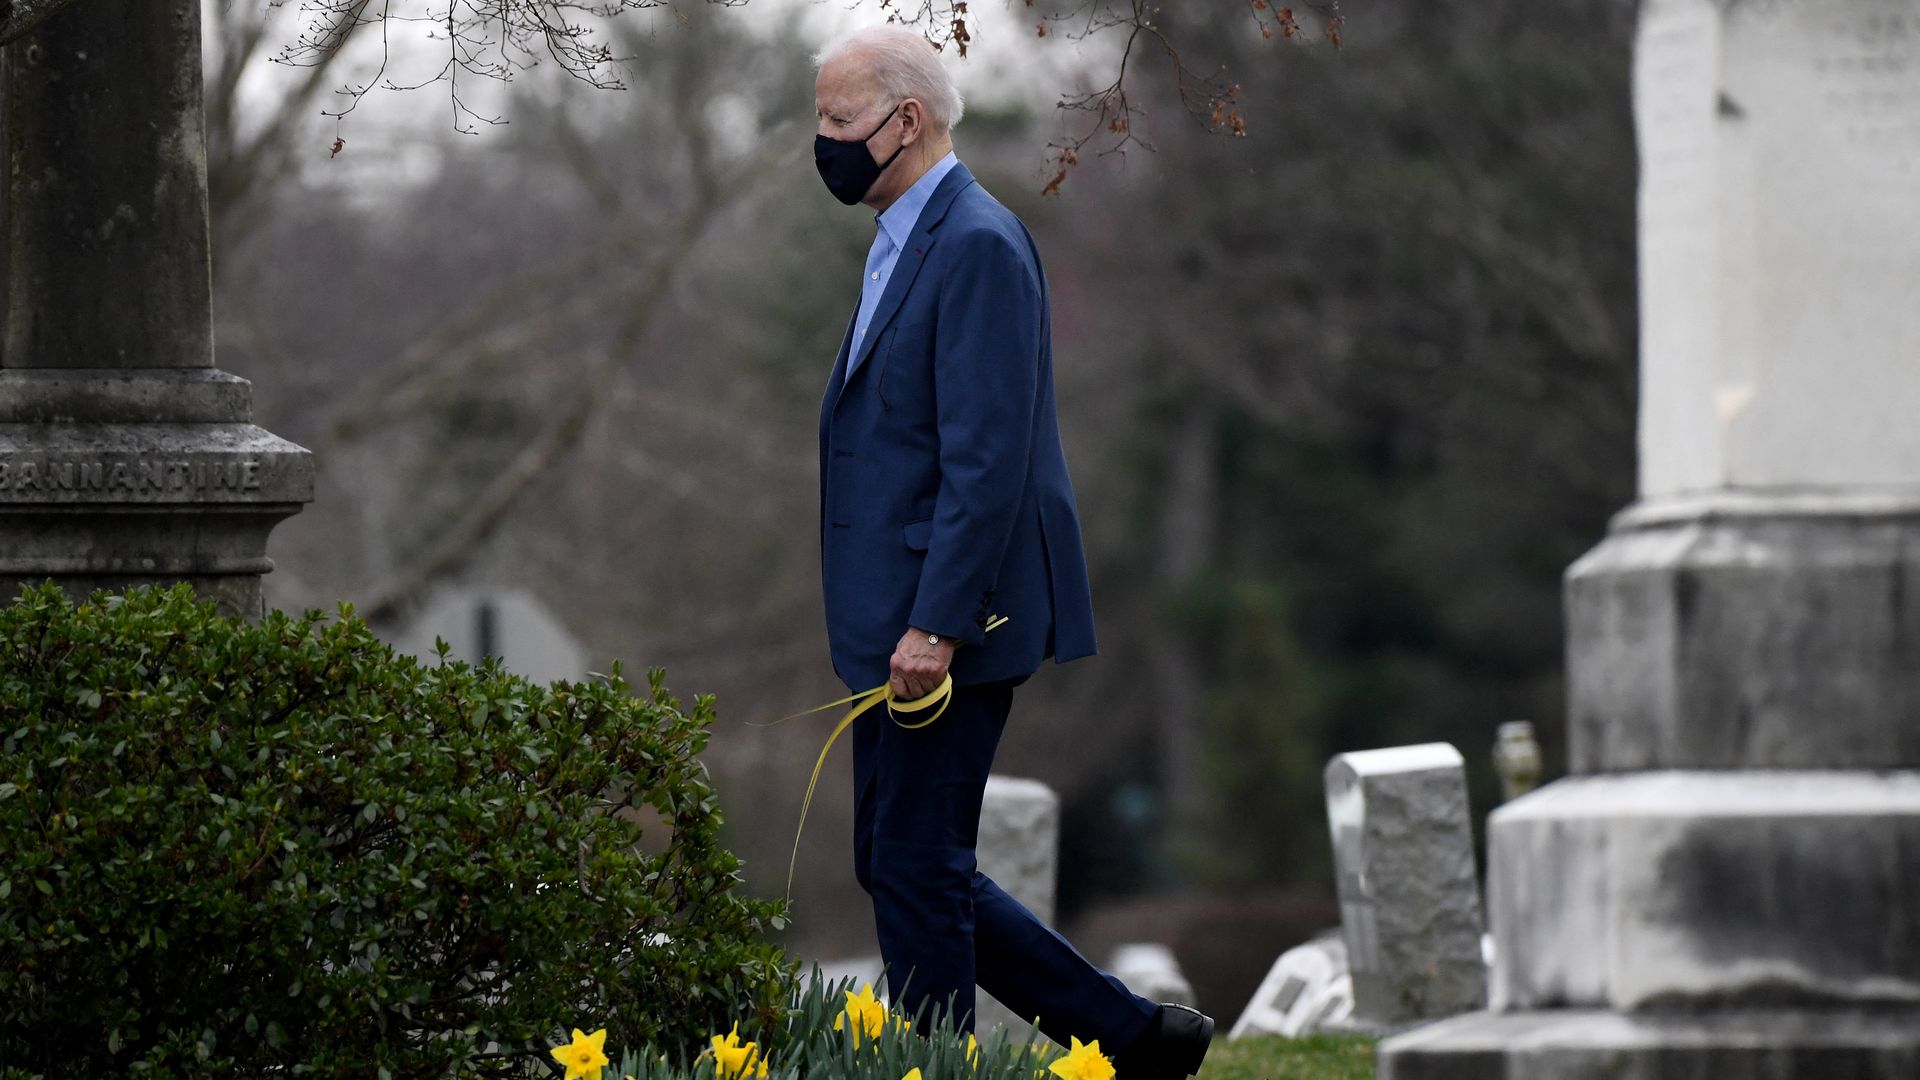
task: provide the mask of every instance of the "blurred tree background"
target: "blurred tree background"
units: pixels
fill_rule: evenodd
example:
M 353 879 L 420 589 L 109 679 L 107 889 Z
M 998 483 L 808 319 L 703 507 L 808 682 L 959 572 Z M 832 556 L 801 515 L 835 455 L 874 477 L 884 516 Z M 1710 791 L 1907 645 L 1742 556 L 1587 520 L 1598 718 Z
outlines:
M 1627 85 L 1631 5 L 1617 0 L 1404 0 L 1348 10 L 1343 47 L 1269 41 L 1237 4 L 1183 4 L 1159 16 L 1169 37 L 1228 65 L 1249 130 L 1245 139 L 1210 134 L 1181 108 L 1157 52 L 1136 55 L 1152 150 L 1082 160 L 1057 197 L 1045 197 L 1044 146 L 1084 117 L 1054 112 L 1046 73 L 1030 97 L 981 95 L 955 134 L 962 158 L 1036 233 L 1054 292 L 1058 397 L 1092 565 L 1102 656 L 1042 672 L 1022 691 L 998 767 L 1050 782 L 1065 799 L 1060 920 L 1095 957 L 1120 939 L 1173 944 L 1207 1006 L 1229 1023 L 1278 950 L 1335 920 L 1319 771 L 1339 751 L 1445 739 L 1468 756 L 1477 812 L 1496 799 L 1487 755 L 1498 722 L 1530 718 L 1557 761 L 1562 702 L 1559 576 L 1632 496 L 1634 381 L 1633 149 Z M 621 31 L 638 60 L 629 93 L 520 95 L 505 127 L 326 156 L 316 116 L 342 71 L 259 72 L 277 39 L 249 4 L 209 9 L 209 135 L 220 366 L 255 380 L 260 423 L 317 451 L 319 499 L 276 533 L 270 601 L 289 609 L 347 600 L 397 623 L 439 584 L 489 582 L 533 589 L 601 656 L 665 667 L 677 693 L 715 692 L 722 720 L 708 757 L 755 888 L 777 894 L 819 725 L 747 726 L 838 695 L 820 626 L 815 439 L 816 406 L 853 302 L 872 221 L 821 192 L 810 160 L 813 35 L 804 12 L 761 0 L 754 18 L 696 3 Z M 801 850 L 792 945 L 822 958 L 872 951 L 870 917 L 849 869 L 848 761 L 838 756 Z M 1024 55 L 1031 43 L 984 39 L 958 70 Z

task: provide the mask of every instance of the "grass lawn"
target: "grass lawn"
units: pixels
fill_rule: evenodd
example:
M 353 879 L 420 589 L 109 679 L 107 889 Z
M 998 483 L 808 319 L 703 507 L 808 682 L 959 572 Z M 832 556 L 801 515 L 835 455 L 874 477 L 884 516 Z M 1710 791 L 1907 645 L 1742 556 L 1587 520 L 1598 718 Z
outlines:
M 1290 1039 L 1277 1036 L 1260 1036 L 1229 1042 L 1217 1037 L 1196 1080 L 1371 1080 L 1374 1076 L 1374 1039 L 1360 1037 L 1315 1036 L 1302 1039 Z

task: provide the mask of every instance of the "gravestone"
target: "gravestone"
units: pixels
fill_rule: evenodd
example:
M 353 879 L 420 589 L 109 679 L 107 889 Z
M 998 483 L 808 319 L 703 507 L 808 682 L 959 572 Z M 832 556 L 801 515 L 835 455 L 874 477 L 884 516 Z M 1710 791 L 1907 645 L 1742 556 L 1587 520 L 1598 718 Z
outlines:
M 1049 786 L 1037 780 L 994 775 L 987 780 L 977 844 L 978 868 L 1042 920 L 1051 924 L 1054 917 L 1058 860 L 1060 809 L 1059 797 Z M 1031 1031 L 1031 1018 L 1021 1018 L 981 989 L 977 996 L 976 1030 L 983 1039 L 994 1026 L 1006 1026 L 1010 1040 L 1022 1043 Z
M 1198 1006 L 1193 988 L 1182 972 L 1176 956 L 1168 946 L 1154 943 L 1132 943 L 1117 946 L 1106 969 L 1121 980 L 1132 992 L 1153 1001 Z
M 1325 784 L 1343 932 L 1354 997 L 1355 1027 L 1385 1029 L 1477 1009 L 1485 1003 L 1486 974 L 1481 945 L 1482 920 L 1462 756 L 1450 744 L 1436 743 L 1336 755 L 1326 768 Z
M 1498 728 L 1493 753 L 1494 770 L 1500 782 L 1503 801 L 1510 801 L 1536 788 L 1540 780 L 1543 766 L 1541 750 L 1532 723 L 1527 721 L 1504 722 Z
M 1334 929 L 1284 952 L 1266 975 L 1228 1034 L 1230 1039 L 1262 1035 L 1277 1035 L 1292 1038 L 1303 1037 L 1324 1029 L 1343 1030 L 1351 1026 L 1353 996 L 1345 943 L 1341 932 Z
M 1634 57 L 1634 106 L 1641 150 L 1640 497 L 1566 576 L 1569 777 L 1504 806 L 1490 817 L 1488 895 L 1495 950 L 1490 1008 L 1382 1044 L 1381 1080 L 1716 1077 L 1887 1080 L 1920 1076 L 1920 637 L 1911 584 L 1920 573 L 1920 67 L 1920 11 L 1908 0 L 1646 0 Z
M 256 617 L 264 611 L 259 577 L 272 568 L 264 550 L 271 528 L 312 499 L 313 473 L 308 452 L 251 424 L 250 385 L 214 368 L 198 0 L 147 0 L 115 6 L 75 3 L 5 49 L 5 257 L 0 263 L 5 327 L 0 342 L 0 602 L 49 577 L 77 597 L 95 589 L 185 581 L 233 615 Z
M 1036 780 L 992 774 L 986 784 L 977 845 L 979 869 L 1043 920 L 1050 923 L 1054 916 L 1057 876 L 1060 818 L 1060 798 L 1048 785 Z

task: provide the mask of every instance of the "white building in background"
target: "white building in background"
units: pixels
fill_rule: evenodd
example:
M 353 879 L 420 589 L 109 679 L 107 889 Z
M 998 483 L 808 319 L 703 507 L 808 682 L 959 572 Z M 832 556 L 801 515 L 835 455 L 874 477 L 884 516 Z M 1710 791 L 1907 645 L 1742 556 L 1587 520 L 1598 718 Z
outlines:
M 587 650 L 534 594 L 524 589 L 494 586 L 463 586 L 438 590 L 416 617 L 399 630 L 382 635 L 398 650 L 430 663 L 435 658 L 435 637 L 446 640 L 450 658 L 476 664 L 488 656 L 498 657 L 509 671 L 539 683 L 580 679 L 588 673 Z

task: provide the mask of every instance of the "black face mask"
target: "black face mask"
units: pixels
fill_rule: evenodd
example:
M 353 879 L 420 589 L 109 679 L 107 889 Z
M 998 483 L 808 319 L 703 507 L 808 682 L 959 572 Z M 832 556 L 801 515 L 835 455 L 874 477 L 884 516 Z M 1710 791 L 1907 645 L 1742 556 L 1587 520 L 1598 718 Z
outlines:
M 905 148 L 904 142 L 885 162 L 876 162 L 865 144 L 882 130 L 898 110 L 897 104 L 869 135 L 859 140 L 836 140 L 823 135 L 816 135 L 815 152 L 816 166 L 829 191 L 842 203 L 850 206 L 860 202 L 872 185 Z

